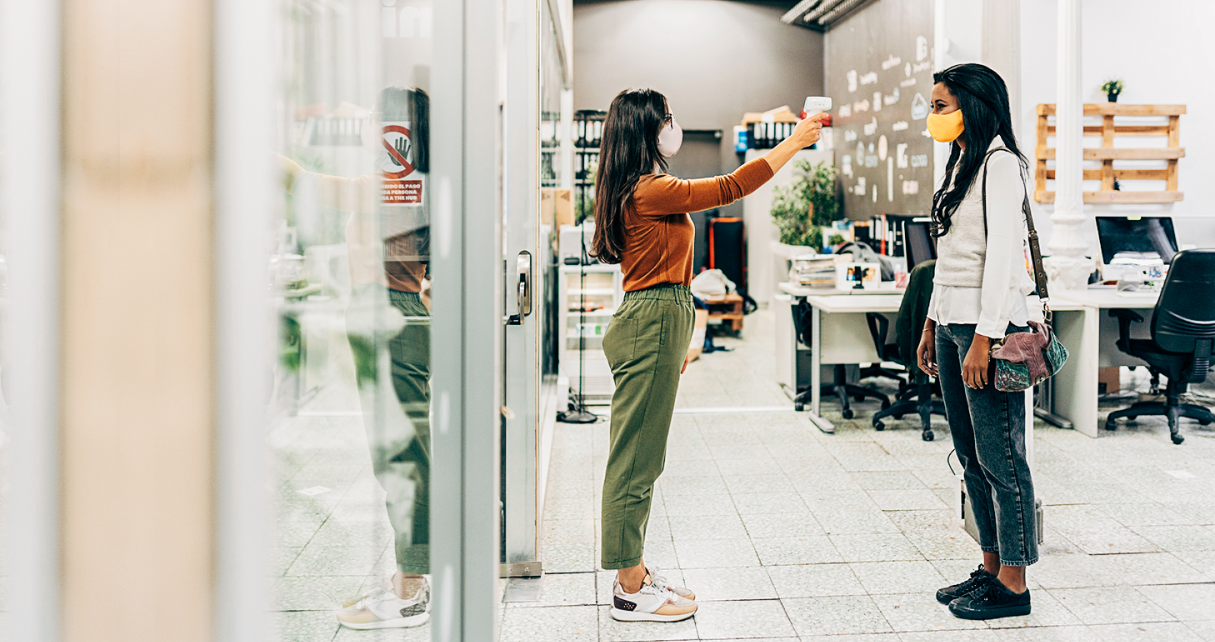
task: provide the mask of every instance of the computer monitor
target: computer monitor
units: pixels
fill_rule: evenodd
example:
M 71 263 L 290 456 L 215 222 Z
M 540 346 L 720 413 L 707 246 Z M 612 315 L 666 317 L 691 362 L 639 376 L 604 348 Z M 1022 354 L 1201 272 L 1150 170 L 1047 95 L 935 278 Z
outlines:
M 1096 216 L 1096 222 L 1098 238 L 1102 254 L 1102 265 L 1109 265 L 1118 253 L 1156 253 L 1165 264 L 1170 264 L 1173 256 L 1178 252 L 1178 246 L 1171 217 L 1160 217 Z
M 905 222 L 905 249 L 908 273 L 921 262 L 936 258 L 936 250 L 930 231 L 930 219 L 916 219 Z

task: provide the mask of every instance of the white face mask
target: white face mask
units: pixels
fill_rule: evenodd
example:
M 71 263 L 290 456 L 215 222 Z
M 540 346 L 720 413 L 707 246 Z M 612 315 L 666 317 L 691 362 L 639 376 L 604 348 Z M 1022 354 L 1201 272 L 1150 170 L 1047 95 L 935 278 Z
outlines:
M 671 123 L 663 128 L 660 132 L 658 138 L 658 150 L 664 158 L 669 158 L 675 155 L 679 150 L 681 146 L 683 137 L 683 133 L 682 129 L 672 116 Z

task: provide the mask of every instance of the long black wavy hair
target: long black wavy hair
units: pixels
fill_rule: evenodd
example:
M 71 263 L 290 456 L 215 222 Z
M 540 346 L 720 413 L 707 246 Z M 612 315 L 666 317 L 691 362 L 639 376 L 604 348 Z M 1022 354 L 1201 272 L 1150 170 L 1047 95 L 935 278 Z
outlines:
M 594 209 L 595 229 L 590 254 L 602 262 L 610 264 L 620 263 L 625 243 L 624 213 L 632 206 L 633 192 L 640 177 L 658 171 L 665 172 L 669 165 L 658 149 L 658 135 L 667 120 L 667 103 L 663 94 L 651 89 L 629 89 L 618 94 L 611 103 L 604 122 L 595 190 L 596 194 Z
M 963 63 L 933 74 L 934 83 L 942 83 L 958 100 L 964 123 L 964 130 L 958 140 L 952 143 L 943 182 L 934 195 L 932 208 L 933 234 L 939 238 L 949 230 L 952 216 L 974 183 L 982 168 L 988 148 L 997 135 L 1001 137 L 1005 146 L 1017 156 L 1023 170 L 1028 167 L 1027 160 L 1018 147 L 1013 131 L 1008 92 L 1005 83 L 995 71 L 981 64 Z M 966 143 L 966 152 L 962 151 L 959 141 Z M 956 169 L 957 175 L 949 188 Z

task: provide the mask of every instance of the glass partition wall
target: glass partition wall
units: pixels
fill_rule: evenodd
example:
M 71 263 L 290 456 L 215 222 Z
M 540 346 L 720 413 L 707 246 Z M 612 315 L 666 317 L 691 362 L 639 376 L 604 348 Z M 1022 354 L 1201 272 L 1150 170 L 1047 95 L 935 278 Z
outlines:
M 491 70 L 502 23 L 493 24 L 497 2 L 447 3 L 413 0 L 289 0 L 282 22 L 282 93 L 278 157 L 281 205 L 268 252 L 269 298 L 278 330 L 268 440 L 273 460 L 275 641 L 355 639 L 361 630 L 384 629 L 391 640 L 472 639 L 468 623 L 492 629 L 496 613 L 484 590 L 492 590 L 498 564 L 484 562 L 497 551 L 463 551 L 472 522 L 491 529 L 497 522 L 493 503 L 470 500 L 472 487 L 494 488 L 495 466 L 460 468 L 475 459 L 465 445 L 496 444 L 497 407 L 492 397 L 462 401 L 478 384 L 468 371 L 469 336 L 477 322 L 501 326 L 501 315 L 461 303 L 475 294 L 466 284 L 475 279 L 493 283 L 500 268 L 492 258 L 499 158 L 475 167 L 467 158 L 494 148 L 496 123 L 496 92 L 473 96 L 463 88 L 485 79 L 461 78 L 476 53 Z M 460 177 L 492 176 L 477 186 L 480 202 L 461 189 Z M 461 211 L 473 211 L 485 227 L 465 230 Z M 478 28 L 489 35 L 474 48 L 460 45 Z M 487 402 L 495 412 L 475 417 L 471 409 Z M 492 351 L 473 360 L 485 365 L 499 360 Z M 483 566 L 487 574 L 479 578 L 462 564 Z M 481 114 L 471 116 L 474 97 Z

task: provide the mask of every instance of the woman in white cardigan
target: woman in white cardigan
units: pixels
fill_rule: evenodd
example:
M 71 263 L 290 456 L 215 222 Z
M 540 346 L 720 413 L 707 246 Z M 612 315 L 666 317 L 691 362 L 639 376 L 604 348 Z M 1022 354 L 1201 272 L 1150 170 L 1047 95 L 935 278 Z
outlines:
M 1025 298 L 1034 288 L 1026 269 L 1023 169 L 1028 166 L 1013 137 L 1008 95 L 1004 82 L 994 71 L 980 64 L 960 64 L 935 74 L 928 128 L 935 140 L 952 144 L 944 179 L 934 196 L 932 213 L 938 253 L 933 294 L 918 351 L 920 368 L 939 377 L 955 449 L 961 462 L 984 562 L 966 581 L 940 590 L 936 597 L 960 618 L 987 619 L 1029 614 L 1031 607 L 1025 576 L 1026 567 L 1038 561 L 1034 491 L 1025 451 L 1025 394 L 1002 392 L 994 389 L 990 358 L 991 345 L 1013 332 L 1026 331 L 1029 317 Z

